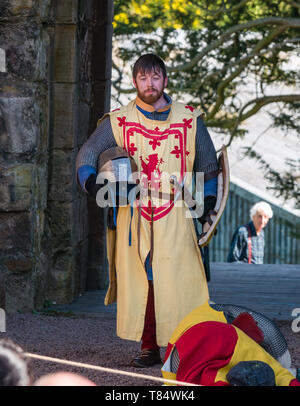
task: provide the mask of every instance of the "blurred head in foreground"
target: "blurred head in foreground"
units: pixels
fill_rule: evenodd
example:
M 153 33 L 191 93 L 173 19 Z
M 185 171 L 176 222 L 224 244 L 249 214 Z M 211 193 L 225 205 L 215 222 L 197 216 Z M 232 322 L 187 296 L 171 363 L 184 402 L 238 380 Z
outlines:
M 61 371 L 62 372 L 57 372 L 45 375 L 38 379 L 34 384 L 34 386 L 96 386 L 96 384 L 90 380 L 80 375 L 74 373 Z
M 32 383 L 32 376 L 30 362 L 26 356 L 22 348 L 11 340 L 6 338 L 4 339 L 0 339 L 0 386 L 30 386 Z

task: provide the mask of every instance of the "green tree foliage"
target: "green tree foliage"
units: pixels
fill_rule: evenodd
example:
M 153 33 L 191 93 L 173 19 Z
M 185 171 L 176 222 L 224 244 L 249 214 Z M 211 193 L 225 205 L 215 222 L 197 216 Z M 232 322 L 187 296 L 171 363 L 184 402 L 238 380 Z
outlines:
M 139 55 L 146 52 L 158 53 L 165 61 L 168 68 L 169 77 L 168 92 L 204 110 L 206 114 L 206 125 L 216 132 L 227 136 L 227 146 L 235 137 L 244 137 L 247 131 L 242 124 L 268 105 L 276 105 L 280 107 L 280 115 L 269 113 L 274 127 L 280 127 L 284 132 L 295 131 L 299 133 L 300 92 L 299 88 L 300 76 L 299 68 L 291 64 L 293 57 L 299 56 L 300 30 L 300 0 L 188 0 L 115 0 L 114 37 L 116 43 L 115 54 L 118 64 L 114 64 L 114 85 L 119 94 L 129 93 L 135 90 L 125 81 L 123 66 L 130 66 Z M 266 173 L 284 198 L 295 197 L 299 202 L 299 194 L 294 196 L 295 191 L 299 191 L 296 186 L 291 193 L 291 185 L 297 184 L 297 178 L 289 177 L 288 186 L 285 190 L 285 175 L 281 176 L 274 169 L 265 166 Z M 253 83 L 253 92 L 240 92 L 250 84 Z M 299 162 L 293 164 L 293 173 L 299 173 L 300 169 Z M 289 90 L 276 93 L 276 89 L 283 86 Z M 121 45 L 125 39 L 130 40 L 130 44 Z

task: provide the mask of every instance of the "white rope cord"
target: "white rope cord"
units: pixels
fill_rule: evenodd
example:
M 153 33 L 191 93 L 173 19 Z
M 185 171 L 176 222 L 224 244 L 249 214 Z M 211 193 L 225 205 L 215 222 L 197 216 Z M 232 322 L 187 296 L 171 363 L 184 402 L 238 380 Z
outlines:
M 110 373 L 123 375 L 130 376 L 136 378 L 142 379 L 146 379 L 166 384 L 169 383 L 174 385 L 189 386 L 203 386 L 180 381 L 161 378 L 143 374 L 139 374 L 131 372 L 113 369 L 94 365 L 88 364 L 72 361 L 61 359 L 29 353 L 26 353 L 26 356 L 37 359 L 43 360 L 49 362 L 53 362 L 72 366 L 77 367 L 89 369 L 93 369 L 99 371 Z

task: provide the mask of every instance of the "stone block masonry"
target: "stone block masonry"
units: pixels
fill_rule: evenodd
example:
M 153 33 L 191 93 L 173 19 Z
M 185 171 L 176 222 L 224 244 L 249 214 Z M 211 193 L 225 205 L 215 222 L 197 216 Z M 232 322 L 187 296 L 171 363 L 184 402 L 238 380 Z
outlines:
M 7 312 L 14 312 L 19 310 L 28 311 L 34 309 L 38 304 L 36 292 L 43 292 L 48 270 L 47 268 L 39 269 L 48 247 L 42 241 L 45 228 L 47 200 L 48 153 L 49 131 L 49 110 L 48 87 L 49 63 L 48 58 L 51 36 L 45 22 L 49 19 L 50 1 L 38 5 L 32 1 L 5 1 L 1 1 L 0 47 L 5 55 L 5 69 L 0 71 L 0 142 L 1 146 L 0 159 L 0 260 L 1 290 L 5 292 L 5 307 Z
M 75 177 L 75 159 L 79 148 L 95 128 L 97 119 L 109 109 L 110 90 L 112 1 L 59 0 L 2 0 L 0 7 L 0 289 L 1 306 L 8 312 L 29 311 L 42 308 L 46 300 L 58 303 L 70 303 L 87 288 L 95 289 L 104 288 L 105 281 L 104 224 L 103 213 L 80 192 Z M 88 255 L 95 247 L 95 242 L 91 242 L 91 235 L 96 233 L 97 248 L 93 256 Z M 95 215 L 98 219 L 99 230 L 90 229 Z M 101 66 L 96 65 L 100 53 Z M 97 58 L 92 57 L 97 46 Z M 100 39 L 94 37 L 102 32 Z

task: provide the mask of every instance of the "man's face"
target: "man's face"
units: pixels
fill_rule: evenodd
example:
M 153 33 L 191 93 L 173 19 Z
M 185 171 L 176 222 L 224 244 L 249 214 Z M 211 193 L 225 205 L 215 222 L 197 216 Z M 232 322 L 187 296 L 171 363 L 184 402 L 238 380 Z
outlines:
M 164 89 L 167 84 L 167 77 L 164 79 L 162 72 L 159 70 L 153 70 L 149 72 L 138 72 L 136 79 L 133 79 L 134 86 L 136 87 L 138 96 L 142 101 L 148 104 L 153 104 L 161 98 L 163 94 Z
M 269 218 L 262 210 L 258 210 L 253 216 L 253 221 L 255 229 L 259 232 L 260 231 L 266 226 L 269 220 Z

